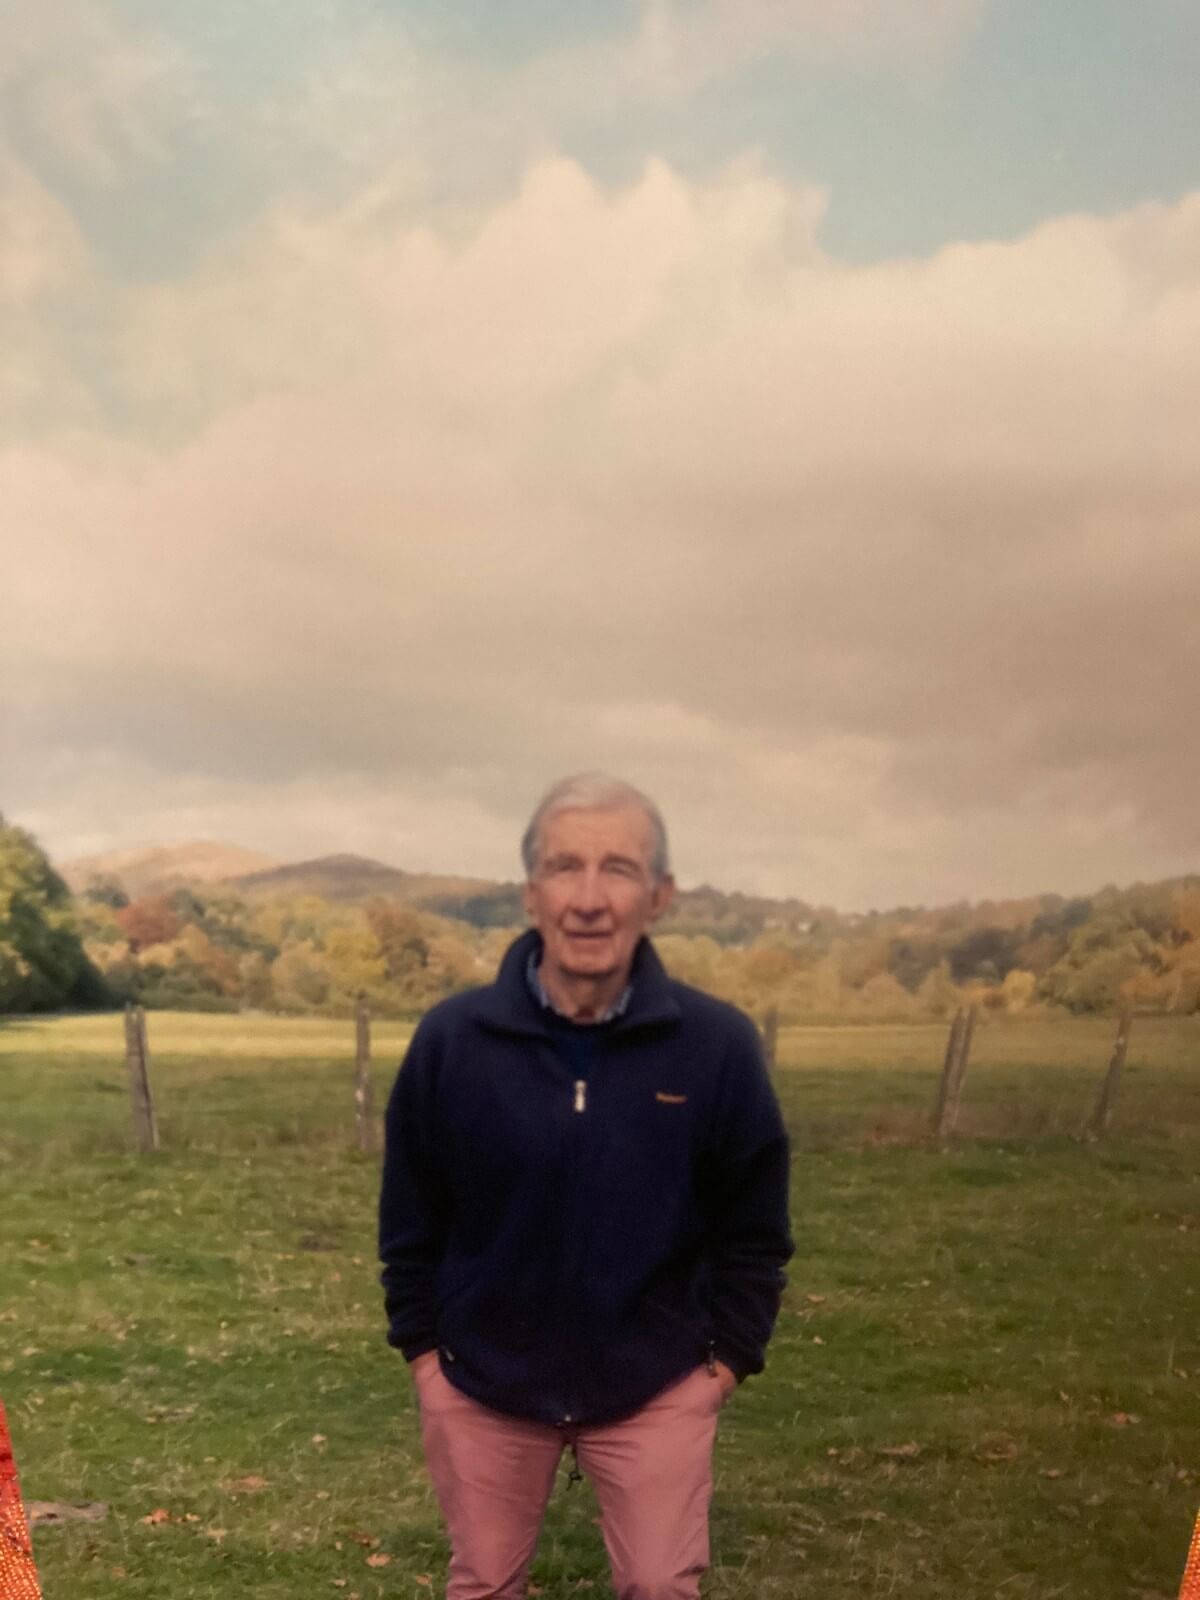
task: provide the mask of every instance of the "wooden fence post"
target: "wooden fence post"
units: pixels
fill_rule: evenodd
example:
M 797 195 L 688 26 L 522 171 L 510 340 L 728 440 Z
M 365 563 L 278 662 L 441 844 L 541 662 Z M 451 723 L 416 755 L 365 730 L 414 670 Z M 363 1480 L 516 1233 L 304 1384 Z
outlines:
M 1108 1065 L 1087 1130 L 1088 1137 L 1098 1139 L 1106 1133 L 1111 1115 L 1117 1096 L 1124 1066 L 1132 1023 L 1132 1011 L 1127 1006 L 1121 1014 Z
M 773 1005 L 766 1012 L 762 1031 L 764 1055 L 768 1071 L 773 1074 L 775 1070 L 777 1058 L 779 1017 L 777 1007 Z
M 978 1008 L 972 1006 L 965 1011 L 961 1007 L 956 1011 L 948 1036 L 942 1073 L 932 1123 L 933 1134 L 941 1140 L 954 1131 L 957 1121 L 963 1081 L 967 1070 Z
M 128 1001 L 125 1008 L 125 1045 L 134 1129 L 139 1153 L 149 1153 L 159 1150 L 159 1135 L 149 1078 L 147 1033 L 143 1008 Z
M 958 1055 L 958 1048 L 965 1021 L 964 1012 L 960 1006 L 953 1017 L 947 1039 L 943 1065 L 931 1126 L 935 1136 L 941 1138 L 944 1133 L 951 1094 L 952 1082 Z
M 945 1127 L 945 1131 L 950 1133 L 956 1130 L 962 1087 L 969 1061 L 977 1015 L 977 1007 L 972 1005 L 967 1012 L 960 1036 L 954 1072 L 950 1088 Z
M 365 996 L 359 994 L 356 1005 L 356 1056 L 355 1101 L 357 1144 L 363 1154 L 372 1154 L 375 1147 L 375 1136 L 371 1071 L 370 1014 Z

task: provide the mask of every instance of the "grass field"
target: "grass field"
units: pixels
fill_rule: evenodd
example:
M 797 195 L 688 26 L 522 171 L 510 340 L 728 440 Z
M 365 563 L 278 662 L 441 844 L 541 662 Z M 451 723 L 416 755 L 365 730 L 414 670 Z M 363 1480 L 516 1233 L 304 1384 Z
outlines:
M 723 1414 L 710 1596 L 911 1596 L 929 1600 L 1173 1597 L 1200 1496 L 1200 1019 L 1137 1022 L 1112 1136 L 1099 1146 L 1076 1140 L 1106 1058 L 1111 1024 L 1064 1021 L 981 1026 L 965 1091 L 961 1136 L 945 1154 L 921 1143 L 945 1035 L 936 1027 L 788 1030 L 777 1080 L 795 1142 L 794 1212 L 798 1254 L 768 1373 L 747 1385 Z M 384 1346 L 372 1240 L 377 1169 L 351 1151 L 351 1030 L 346 1023 L 150 1015 L 152 1067 L 165 1148 L 155 1159 L 131 1155 L 119 1017 L 0 1023 L 0 1379 L 29 1499 L 108 1502 L 105 1521 L 40 1530 L 36 1545 L 48 1600 L 300 1600 L 428 1594 L 441 1588 L 445 1552 L 417 1449 L 413 1408 L 404 1363 Z M 533 1580 L 549 1600 L 608 1587 L 588 1488 L 562 1485 L 554 1498 Z M 388 1025 L 375 1033 L 381 1101 L 407 1030 Z

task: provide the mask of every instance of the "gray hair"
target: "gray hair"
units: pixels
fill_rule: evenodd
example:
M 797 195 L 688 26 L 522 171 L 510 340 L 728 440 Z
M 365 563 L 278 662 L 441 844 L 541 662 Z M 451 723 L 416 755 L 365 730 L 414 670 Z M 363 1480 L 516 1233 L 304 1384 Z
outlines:
M 644 812 L 651 826 L 651 872 L 660 880 L 670 873 L 668 840 L 666 827 L 657 805 L 644 793 L 629 783 L 600 772 L 584 772 L 563 778 L 552 785 L 539 802 L 522 837 L 521 854 L 527 876 L 532 877 L 537 865 L 538 846 L 541 827 L 550 816 L 566 810 L 609 810 L 632 806 Z

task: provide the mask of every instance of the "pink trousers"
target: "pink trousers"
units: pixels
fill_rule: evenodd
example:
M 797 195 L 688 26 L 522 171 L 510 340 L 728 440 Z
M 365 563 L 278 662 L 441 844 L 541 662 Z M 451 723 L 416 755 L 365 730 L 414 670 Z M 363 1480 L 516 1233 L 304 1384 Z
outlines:
M 452 1551 L 446 1600 L 517 1600 L 521 1595 L 563 1449 L 574 1444 L 580 1467 L 595 1491 L 618 1600 L 695 1600 L 708 1559 L 708 1511 L 712 1485 L 711 1460 L 722 1390 L 718 1378 L 701 1367 L 657 1396 L 633 1416 L 617 1423 L 567 1430 L 503 1415 L 472 1401 L 449 1383 L 436 1363 L 421 1363 L 416 1374 L 425 1456 L 450 1537 Z

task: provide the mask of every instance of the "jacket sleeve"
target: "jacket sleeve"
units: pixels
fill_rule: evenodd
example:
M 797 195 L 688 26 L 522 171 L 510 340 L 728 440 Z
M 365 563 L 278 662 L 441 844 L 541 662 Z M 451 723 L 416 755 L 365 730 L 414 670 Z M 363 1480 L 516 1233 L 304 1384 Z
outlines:
M 714 1335 L 713 1354 L 741 1379 L 763 1369 L 767 1344 L 778 1314 L 785 1280 L 783 1269 L 794 1250 L 789 1228 L 789 1149 L 784 1123 L 764 1062 L 757 1030 L 749 1019 L 739 1015 L 735 1039 L 729 1051 L 715 1109 L 713 1140 L 706 1159 L 703 1188 Z
M 436 1157 L 435 1096 L 437 1077 L 436 1053 L 424 1021 L 413 1037 L 390 1096 L 385 1119 L 385 1148 L 379 1214 L 379 1244 L 389 1341 L 410 1361 L 436 1346 L 437 1271 L 444 1250 L 448 1223 L 448 1197 Z

